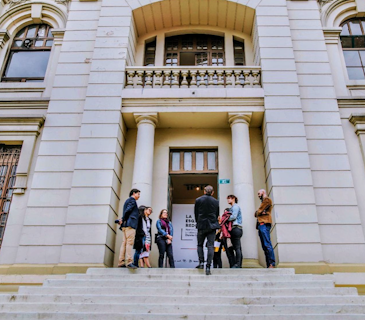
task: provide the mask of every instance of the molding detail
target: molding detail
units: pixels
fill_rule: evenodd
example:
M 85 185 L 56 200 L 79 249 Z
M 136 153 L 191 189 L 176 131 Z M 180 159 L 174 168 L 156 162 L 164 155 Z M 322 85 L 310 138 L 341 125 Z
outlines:
M 152 124 L 155 128 L 158 122 L 158 113 L 134 113 L 134 117 L 137 125 L 137 127 L 141 124 Z
M 10 36 L 7 30 L 1 29 L 0 32 L 0 48 L 2 49 L 7 41 L 9 40 Z
M 62 4 L 66 6 L 68 6 L 68 4 L 72 1 L 70 0 L 55 0 L 56 3 Z
M 326 44 L 338 44 L 340 40 L 340 35 L 342 31 L 342 28 L 340 27 L 336 28 L 323 28 L 323 31 L 325 39 Z
M 17 5 L 30 1 L 31 0 L 10 0 L 6 3 L 8 3 L 10 8 Z
M 251 112 L 247 113 L 228 113 L 228 121 L 231 127 L 235 124 L 239 123 L 243 123 L 249 126 L 250 122 L 251 122 L 252 114 Z
M 365 134 L 365 113 L 354 113 L 349 117 L 349 121 L 355 126 L 355 131 L 357 135 L 361 134 Z

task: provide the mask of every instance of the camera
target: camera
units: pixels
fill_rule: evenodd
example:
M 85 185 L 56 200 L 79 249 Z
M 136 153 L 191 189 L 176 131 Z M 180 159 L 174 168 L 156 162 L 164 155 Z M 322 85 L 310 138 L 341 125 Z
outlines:
M 114 221 L 116 222 L 114 223 L 119 223 L 121 221 L 118 219 Z

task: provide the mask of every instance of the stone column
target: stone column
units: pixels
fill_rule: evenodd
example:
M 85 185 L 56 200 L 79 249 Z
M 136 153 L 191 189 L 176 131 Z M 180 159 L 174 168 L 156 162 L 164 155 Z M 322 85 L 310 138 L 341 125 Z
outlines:
M 253 179 L 249 132 L 249 124 L 251 119 L 252 113 L 229 113 L 229 121 L 232 133 L 232 154 L 233 176 L 233 187 L 234 193 L 238 198 L 242 213 L 243 222 L 242 251 L 244 260 L 243 267 L 258 267 L 258 258 L 257 235 L 255 227 L 256 221 L 254 217 L 255 208 L 254 201 Z
M 149 206 L 152 205 L 152 188 L 153 168 L 154 146 L 155 129 L 158 119 L 157 113 L 135 113 L 134 115 L 138 130 L 137 134 L 137 138 L 135 156 L 132 187 L 141 190 L 141 196 L 138 202 L 141 205 L 145 205 Z

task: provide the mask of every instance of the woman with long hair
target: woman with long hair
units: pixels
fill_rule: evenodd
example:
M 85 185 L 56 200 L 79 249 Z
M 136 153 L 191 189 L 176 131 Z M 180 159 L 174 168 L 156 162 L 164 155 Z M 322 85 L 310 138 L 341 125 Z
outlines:
M 170 268 L 175 268 L 173 254 L 172 246 L 173 234 L 173 227 L 168 215 L 168 210 L 164 209 L 160 211 L 159 219 L 156 223 L 157 230 L 158 232 L 156 236 L 156 241 L 159 251 L 159 268 L 163 267 L 164 256 L 166 251 L 169 262 Z
M 148 266 L 146 267 L 151 268 L 149 260 L 149 255 L 151 248 L 152 231 L 151 233 L 152 225 L 152 219 L 148 217 L 152 214 L 152 207 L 140 206 L 139 209 L 139 216 L 134 245 L 134 249 L 136 250 L 134 259 L 138 261 L 138 257 L 140 260 L 141 267 Z

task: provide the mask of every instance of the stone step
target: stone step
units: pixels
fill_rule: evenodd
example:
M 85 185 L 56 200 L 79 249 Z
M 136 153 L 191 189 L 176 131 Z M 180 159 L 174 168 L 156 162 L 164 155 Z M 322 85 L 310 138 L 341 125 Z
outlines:
M 90 275 L 110 275 L 133 274 L 172 274 L 176 275 L 183 274 L 192 274 L 190 275 L 199 274 L 204 275 L 205 271 L 201 269 L 164 268 L 140 268 L 136 269 L 120 268 L 89 268 L 86 273 Z M 212 274 L 218 275 L 221 274 L 225 275 L 232 274 L 244 275 L 247 274 L 251 275 L 266 274 L 295 274 L 295 269 L 291 268 L 283 268 L 271 269 L 259 268 L 247 269 L 249 268 L 234 269 L 224 268 L 220 269 L 211 269 Z
M 209 280 L 211 281 L 197 281 L 165 280 L 163 281 L 153 280 L 146 281 L 132 280 L 128 278 L 124 280 L 93 280 L 95 279 L 77 280 L 46 280 L 43 285 L 46 287 L 102 287 L 120 287 L 124 286 L 137 288 L 154 287 L 158 289 L 162 287 L 162 286 L 172 288 L 178 287 L 182 288 L 186 287 L 191 288 L 204 288 L 209 289 L 213 287 L 226 288 L 270 288 L 268 287 L 277 288 L 295 288 L 300 287 L 304 288 L 317 287 L 334 287 L 334 282 L 330 280 L 300 281 L 240 281 L 240 279 L 233 281 L 223 281 L 225 282 Z
M 180 319 L 189 320 L 364 320 L 364 315 L 325 314 L 317 315 L 304 315 L 300 314 L 282 315 L 244 315 L 240 314 L 222 315 L 210 315 L 207 317 L 204 315 L 179 315 L 167 313 L 168 314 L 125 314 L 121 317 L 121 313 L 115 313 L 103 314 L 102 317 L 98 314 L 92 313 L 80 313 L 76 314 L 68 313 L 25 313 L 16 312 L 12 313 L 1 313 L 1 320 L 37 320 L 41 319 L 52 320 L 119 320 L 159 320 L 163 319 L 172 320 L 182 320 Z
M 143 288 L 143 295 L 155 295 L 157 296 L 161 295 L 196 296 L 238 296 L 278 296 L 321 296 L 325 295 L 352 296 L 358 296 L 357 289 L 355 288 L 337 288 L 331 287 L 325 288 L 321 287 L 303 288 L 248 288 L 222 289 L 219 287 L 213 287 L 208 290 L 201 288 L 174 288 L 164 287 L 163 292 L 162 290 L 158 290 L 154 287 L 147 287 Z M 85 294 L 108 295 L 116 295 L 129 296 L 132 292 L 136 292 L 135 286 L 127 287 L 81 287 L 39 287 L 21 286 L 19 289 L 19 294 Z
M 129 314 L 142 313 L 149 314 L 154 313 L 161 314 L 178 314 L 182 315 L 191 314 L 217 315 L 236 314 L 268 314 L 272 315 L 293 314 L 365 314 L 365 304 L 350 305 L 342 304 L 310 305 L 236 305 L 219 304 L 217 305 L 205 304 L 172 304 L 168 305 L 164 304 L 146 304 L 138 303 L 128 304 L 122 303 L 106 304 L 94 303 L 90 304 L 76 303 L 72 304 L 66 303 L 22 303 L 12 302 L 10 303 L 4 303 L 0 305 L 0 312 L 59 312 L 82 313 L 82 312 L 103 314 L 112 313 Z
M 308 274 L 298 275 L 281 275 L 271 274 L 249 275 L 212 275 L 210 276 L 194 274 L 195 275 L 185 274 L 179 274 L 175 275 L 171 274 L 134 274 L 132 275 L 128 275 L 128 280 L 143 280 L 147 281 L 152 280 L 167 280 L 202 281 L 236 281 L 238 277 L 239 281 L 300 281 L 307 280 L 312 281 L 313 279 L 312 275 Z M 83 280 L 89 279 L 96 280 L 122 280 L 127 276 L 123 275 L 118 276 L 112 275 L 96 275 L 74 274 L 67 274 L 65 279 L 72 280 L 78 279 Z
M 155 295 L 151 296 L 145 295 L 137 295 L 135 294 L 127 296 L 117 295 L 96 295 L 86 294 L 75 295 L 49 294 L 38 294 L 28 295 L 20 294 L 16 295 L 12 294 L 0 294 L 0 303 L 14 302 L 35 303 L 99 303 L 118 304 L 121 300 L 124 303 L 135 303 L 137 300 L 139 303 L 156 304 L 154 303 L 163 304 L 220 304 L 243 305 L 264 305 L 270 304 L 274 305 L 281 304 L 334 304 L 365 304 L 365 297 L 355 296 L 281 296 L 274 297 L 256 296 L 246 297 L 248 296 L 203 296 L 199 297 L 193 296 L 183 296 Z

